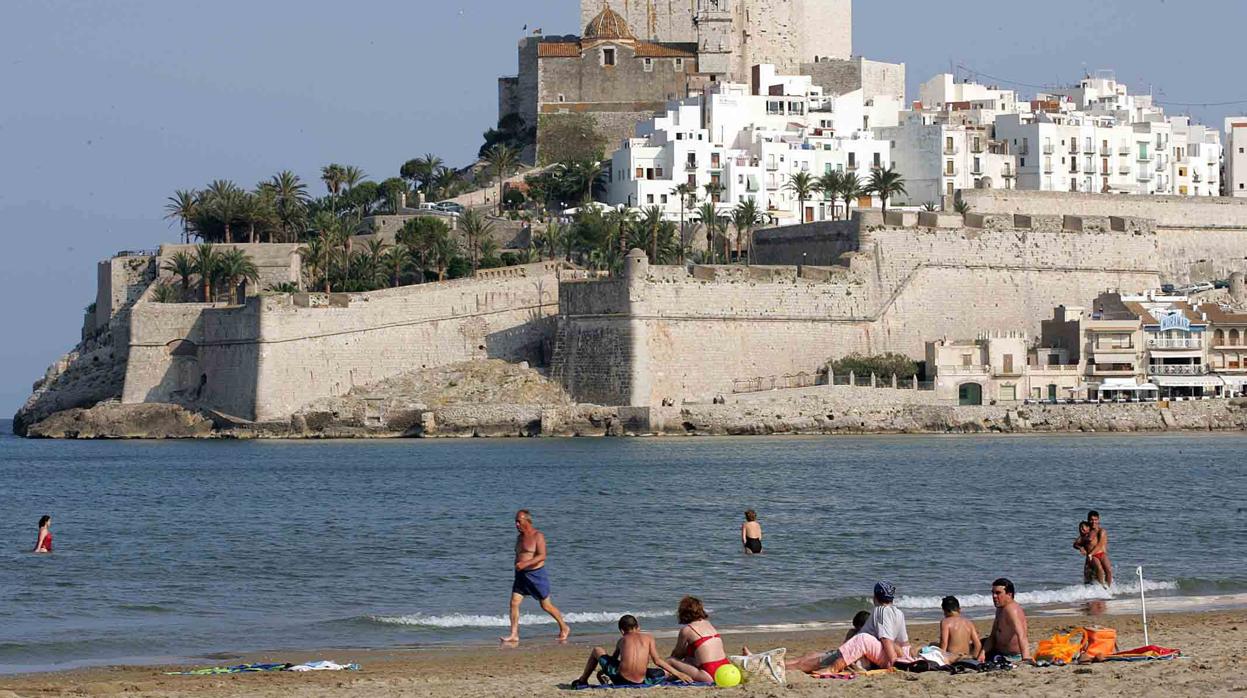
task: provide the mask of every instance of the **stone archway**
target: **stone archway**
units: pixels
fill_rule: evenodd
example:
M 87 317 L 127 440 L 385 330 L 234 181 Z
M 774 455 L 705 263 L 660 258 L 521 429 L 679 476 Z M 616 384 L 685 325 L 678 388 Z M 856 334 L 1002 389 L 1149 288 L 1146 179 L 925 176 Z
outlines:
M 982 405 L 982 386 L 977 383 L 970 382 L 964 383 L 958 386 L 958 404 L 963 406 L 970 405 Z

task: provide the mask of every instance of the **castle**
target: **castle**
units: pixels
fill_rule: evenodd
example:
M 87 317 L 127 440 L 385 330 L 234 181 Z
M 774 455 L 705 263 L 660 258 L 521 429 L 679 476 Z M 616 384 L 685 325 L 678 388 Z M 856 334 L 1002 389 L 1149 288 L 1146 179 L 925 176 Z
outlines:
M 581 0 L 582 35 L 578 36 L 534 36 L 523 39 L 518 46 L 518 74 L 499 79 L 499 119 L 518 115 L 529 127 L 539 127 L 538 148 L 542 118 L 568 114 L 590 114 L 610 150 L 633 133 L 635 126 L 663 109 L 667 102 L 701 90 L 709 83 L 725 81 L 749 82 L 753 65 L 771 64 L 786 72 L 802 71 L 833 83 L 827 89 L 839 92 L 860 88 L 863 75 L 878 71 L 878 66 L 864 68 L 860 59 L 852 59 L 852 0 L 613 0 Z M 900 66 L 900 83 L 903 97 L 903 70 Z M 896 84 L 894 67 L 891 83 Z

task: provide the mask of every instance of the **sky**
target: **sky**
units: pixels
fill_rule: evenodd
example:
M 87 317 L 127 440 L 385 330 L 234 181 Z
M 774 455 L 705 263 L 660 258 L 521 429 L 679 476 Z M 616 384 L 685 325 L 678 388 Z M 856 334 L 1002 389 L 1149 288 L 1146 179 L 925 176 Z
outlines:
M 395 175 L 405 160 L 432 151 L 456 166 L 468 163 L 497 117 L 496 77 L 516 72 L 515 47 L 526 25 L 552 34 L 579 33 L 579 0 L 380 0 L 349 3 L 314 0 L 5 0 L 0 34 L 0 296 L 0 416 L 12 415 L 26 398 L 34 381 L 78 340 L 83 308 L 94 301 L 97 262 L 122 249 L 147 249 L 177 237 L 162 208 L 171 192 L 224 178 L 249 186 L 285 168 L 302 175 L 320 194 L 319 167 L 330 162 L 354 164 L 376 179 Z M 910 98 L 928 77 L 961 65 L 1004 87 L 1075 82 L 1088 72 L 1109 68 L 1134 91 L 1152 91 L 1161 101 L 1204 104 L 1247 100 L 1247 85 L 1230 72 L 1247 18 L 1247 1 L 1223 0 L 1047 0 L 1041 4 L 1004 0 L 855 0 L 855 52 L 874 59 L 906 63 Z M 1247 111 L 1247 101 L 1219 106 L 1167 107 L 1220 127 L 1224 116 Z

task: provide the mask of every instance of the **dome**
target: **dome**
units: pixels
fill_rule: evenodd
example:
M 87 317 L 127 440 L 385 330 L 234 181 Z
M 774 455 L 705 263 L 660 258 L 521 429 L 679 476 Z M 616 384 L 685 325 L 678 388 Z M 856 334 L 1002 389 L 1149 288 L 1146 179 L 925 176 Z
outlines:
M 589 22 L 585 29 L 583 38 L 587 40 L 635 40 L 635 37 L 630 30 L 625 19 L 619 14 L 607 6 Z

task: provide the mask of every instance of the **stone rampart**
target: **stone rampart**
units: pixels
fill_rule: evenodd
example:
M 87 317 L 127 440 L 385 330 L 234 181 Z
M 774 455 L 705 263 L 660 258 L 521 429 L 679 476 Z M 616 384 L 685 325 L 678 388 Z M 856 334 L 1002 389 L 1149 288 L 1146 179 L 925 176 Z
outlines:
M 258 268 L 259 282 L 247 285 L 247 295 L 254 295 L 269 287 L 284 283 L 299 283 L 301 272 L 301 258 L 299 252 L 300 245 L 292 243 L 233 243 L 213 245 L 216 252 L 224 252 L 233 249 L 242 250 Z M 176 279 L 171 273 L 164 269 L 165 262 L 180 251 L 194 257 L 197 245 L 165 244 L 160 247 L 157 262 L 161 277 L 170 280 Z
M 981 214 L 1009 214 L 1120 217 L 1154 220 L 1157 227 L 1184 229 L 1217 228 L 1247 231 L 1247 199 L 1215 197 L 1152 196 L 990 189 L 961 190 L 958 196 L 970 206 L 973 212 Z

